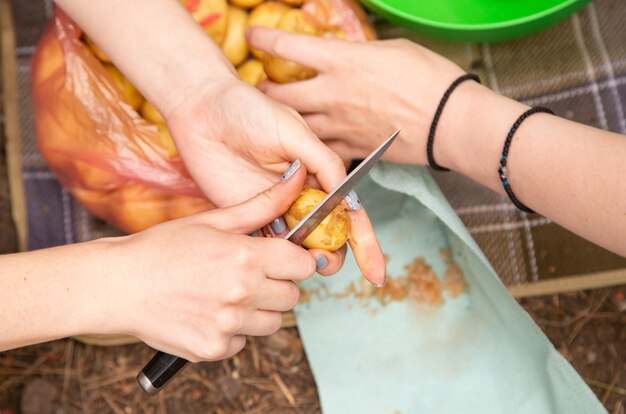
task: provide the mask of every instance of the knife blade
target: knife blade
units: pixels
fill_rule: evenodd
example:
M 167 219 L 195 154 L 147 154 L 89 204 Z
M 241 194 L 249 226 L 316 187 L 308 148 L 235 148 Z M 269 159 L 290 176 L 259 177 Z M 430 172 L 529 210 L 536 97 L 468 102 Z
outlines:
M 298 245 L 300 245 L 308 236 L 341 202 L 350 192 L 357 183 L 366 175 L 382 156 L 390 146 L 399 134 L 400 130 L 397 130 L 354 169 L 347 177 L 312 210 L 285 236 L 286 239 Z

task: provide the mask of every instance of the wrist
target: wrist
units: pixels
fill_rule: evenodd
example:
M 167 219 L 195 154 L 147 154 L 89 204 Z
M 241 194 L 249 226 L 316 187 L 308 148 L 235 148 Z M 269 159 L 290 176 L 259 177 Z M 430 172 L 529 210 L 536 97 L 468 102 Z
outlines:
M 174 65 L 166 70 L 165 79 L 178 79 L 174 82 L 163 80 L 169 87 L 165 88 L 155 104 L 165 119 L 169 121 L 179 109 L 193 109 L 193 103 L 201 103 L 205 97 L 218 97 L 229 87 L 239 81 L 229 62 L 225 61 L 220 64 L 205 60 L 195 62 L 187 62 L 182 65 Z M 216 59 L 222 60 L 222 56 Z
M 517 117 L 528 107 L 520 103 L 497 94 L 486 87 L 475 82 L 466 82 L 457 88 L 450 98 L 442 115 L 435 139 L 434 150 L 435 159 L 443 166 L 461 173 L 490 188 L 495 191 L 502 192 L 497 170 L 504 141 L 506 134 Z
M 130 272 L 125 272 L 123 258 L 125 254 L 121 245 L 125 237 L 97 239 L 83 244 L 81 250 L 75 253 L 85 258 L 84 267 L 78 272 L 81 279 L 75 283 L 81 291 L 77 300 L 76 315 L 80 314 L 79 323 L 72 335 L 81 334 L 125 334 L 130 331 L 127 325 L 129 309 L 126 309 L 125 300 L 130 292 L 128 276 Z

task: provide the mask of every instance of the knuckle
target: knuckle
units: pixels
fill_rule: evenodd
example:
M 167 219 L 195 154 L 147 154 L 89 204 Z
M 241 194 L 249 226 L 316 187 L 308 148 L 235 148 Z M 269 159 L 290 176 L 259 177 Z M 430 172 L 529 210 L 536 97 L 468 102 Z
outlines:
M 280 55 L 284 53 L 288 47 L 287 40 L 283 34 L 281 34 L 276 36 L 273 40 L 271 44 L 271 48 L 272 52 L 276 55 Z
M 300 290 L 296 283 L 290 281 L 289 286 L 289 291 L 287 295 L 289 306 L 290 309 L 294 308 L 298 303 L 300 296 Z
M 233 283 L 229 287 L 225 296 L 227 303 L 234 305 L 241 305 L 247 303 L 251 299 L 252 293 L 251 288 L 244 278 L 243 278 Z
M 225 354 L 223 358 L 228 358 L 233 356 L 240 352 L 245 346 L 246 344 L 246 337 L 244 336 L 239 336 L 232 338 L 229 344 L 227 351 L 225 351 Z
M 255 267 L 257 259 L 255 252 L 251 247 L 241 246 L 241 248 L 234 252 L 232 259 L 235 267 L 243 270 L 247 270 L 251 268 Z
M 270 335 L 274 334 L 279 331 L 282 327 L 282 314 L 279 313 L 275 313 L 277 314 L 272 316 L 268 326 L 268 335 Z
M 222 310 L 218 316 L 217 322 L 218 326 L 218 330 L 224 335 L 231 336 L 238 331 L 242 327 L 242 323 L 236 313 L 232 311 Z
M 207 346 L 207 342 L 203 342 L 202 346 L 197 347 L 198 352 L 194 352 L 194 357 L 189 362 L 211 361 L 218 360 L 223 358 L 228 349 L 228 341 L 225 339 L 221 339 L 217 340 L 213 338 Z
M 273 199 L 271 188 L 267 188 L 258 194 L 258 201 L 262 209 L 270 209 L 273 207 L 274 201 L 274 197 Z

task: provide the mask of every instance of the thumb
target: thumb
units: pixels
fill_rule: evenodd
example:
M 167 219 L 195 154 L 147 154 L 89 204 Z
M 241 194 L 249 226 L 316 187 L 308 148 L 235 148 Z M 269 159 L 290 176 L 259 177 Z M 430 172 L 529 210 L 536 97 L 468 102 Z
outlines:
M 316 178 L 324 191 L 328 193 L 332 191 L 346 176 L 346 168 L 341 158 L 321 141 L 311 132 L 310 135 L 297 142 L 296 146 L 287 147 L 287 151 L 290 156 L 294 156 L 297 153 L 302 155 L 302 162 L 306 165 L 308 172 Z
M 246 234 L 259 229 L 285 213 L 300 194 L 306 177 L 306 171 L 299 158 L 290 165 L 283 175 L 280 182 L 265 190 L 243 203 L 230 207 L 219 209 L 206 213 L 207 220 L 211 226 L 220 230 L 233 233 Z

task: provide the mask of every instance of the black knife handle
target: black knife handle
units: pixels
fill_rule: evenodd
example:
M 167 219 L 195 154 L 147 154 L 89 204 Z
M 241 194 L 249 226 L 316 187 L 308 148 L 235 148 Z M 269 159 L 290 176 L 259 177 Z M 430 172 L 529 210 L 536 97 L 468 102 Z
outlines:
M 137 380 L 143 389 L 147 394 L 154 395 L 189 362 L 185 359 L 161 352 L 157 352 L 154 357 L 150 360 L 137 376 Z

